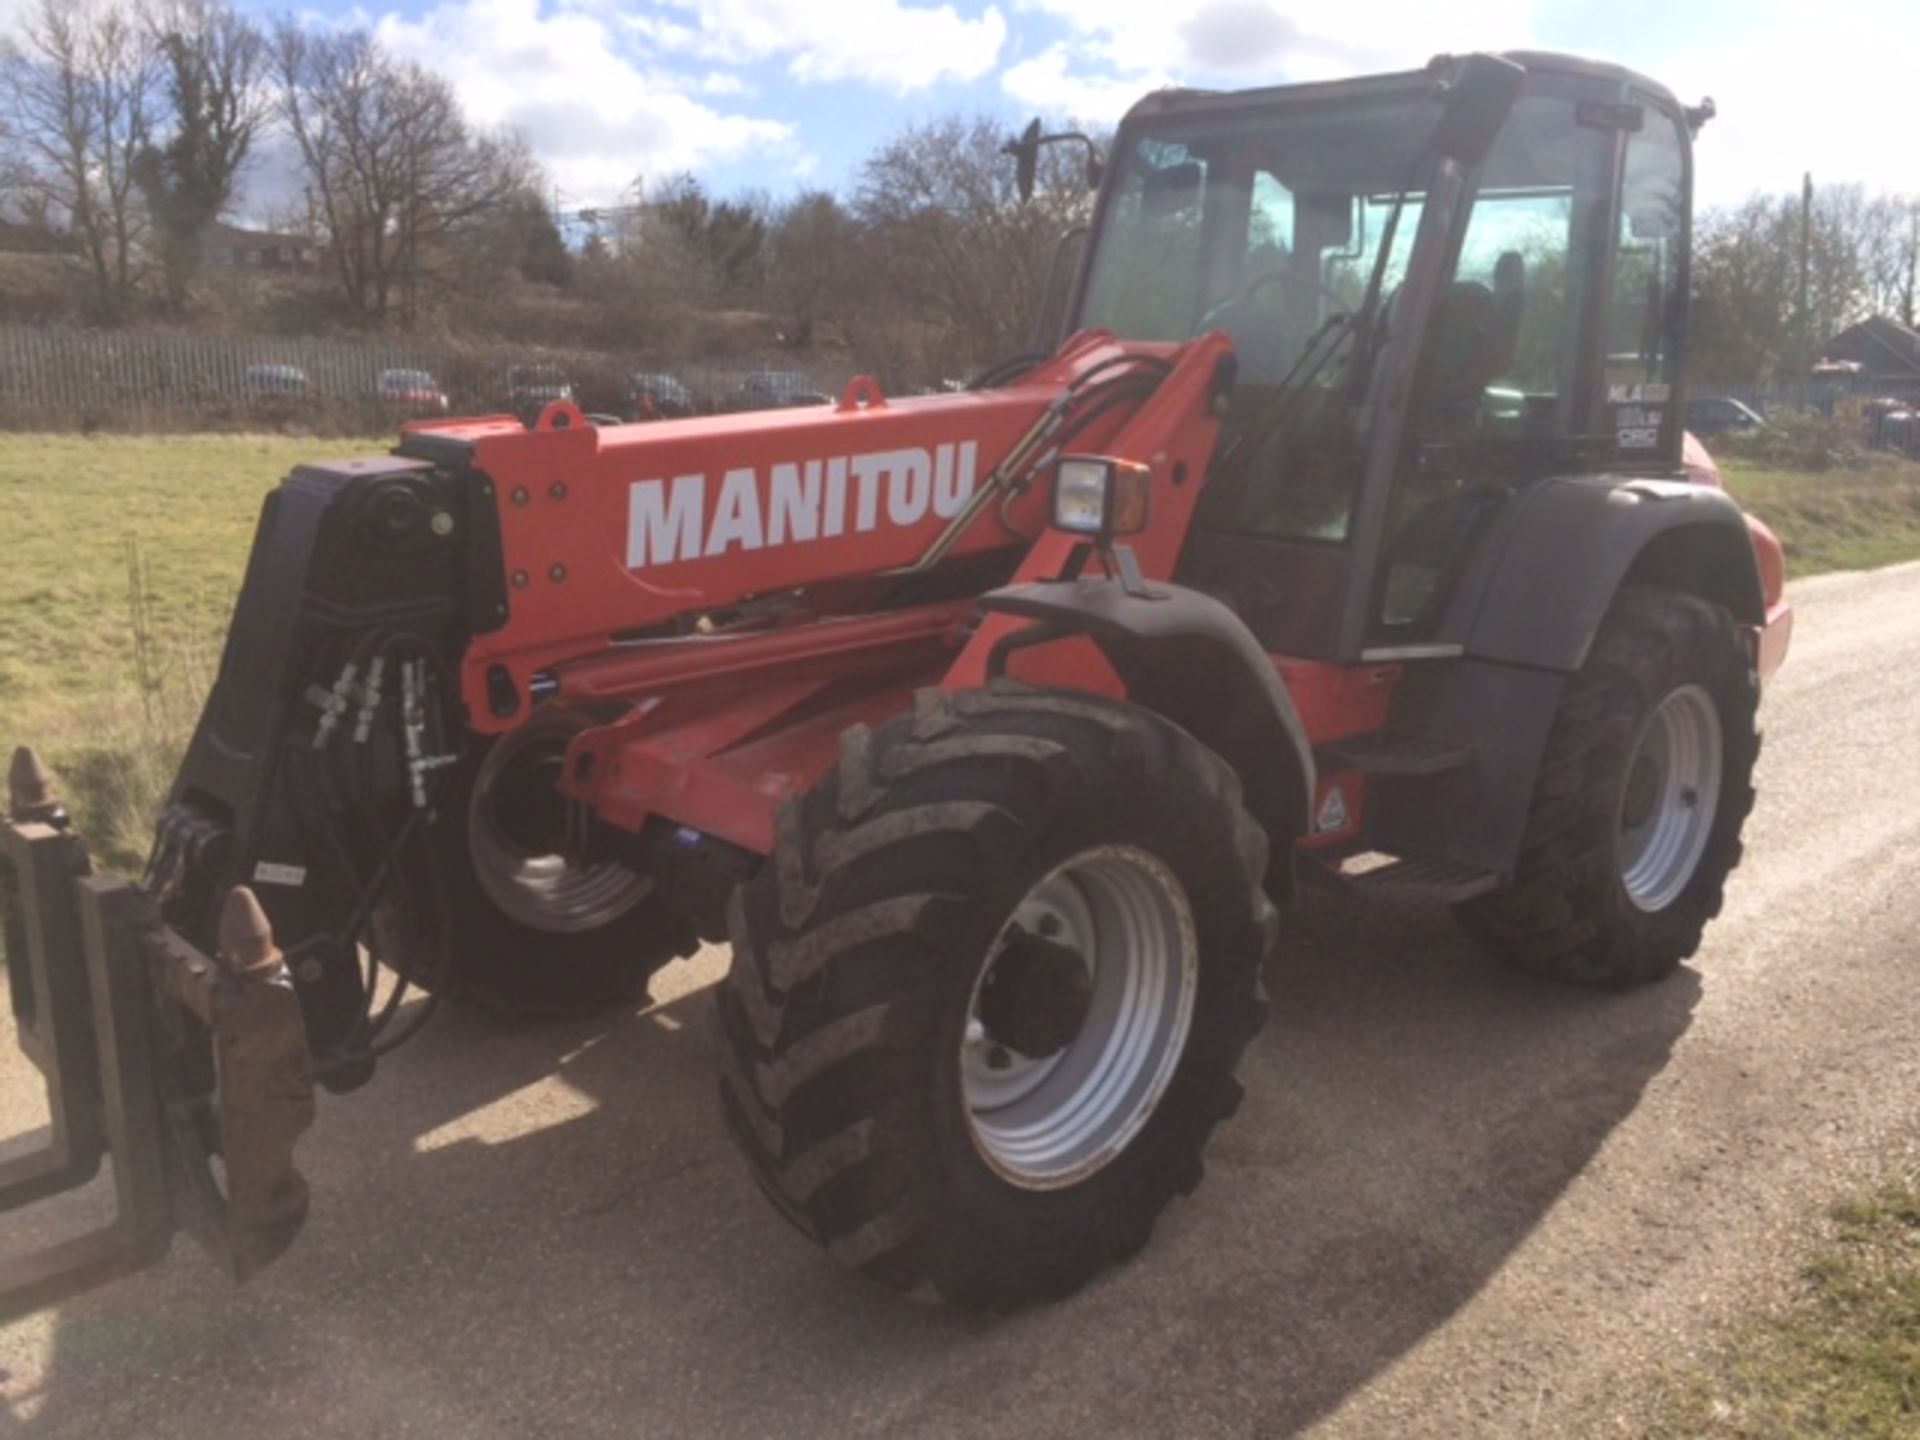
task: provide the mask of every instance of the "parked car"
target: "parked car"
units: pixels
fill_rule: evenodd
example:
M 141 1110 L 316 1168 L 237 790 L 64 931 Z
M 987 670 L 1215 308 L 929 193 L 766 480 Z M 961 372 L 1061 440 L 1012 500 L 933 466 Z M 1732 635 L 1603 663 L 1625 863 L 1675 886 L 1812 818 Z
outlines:
M 246 367 L 243 377 L 243 388 L 249 397 L 280 397 L 303 398 L 312 395 L 312 386 L 306 373 L 298 367 L 287 364 L 263 364 Z
M 316 397 L 312 384 L 304 370 L 289 364 L 260 364 L 246 367 L 242 379 L 242 398 L 247 412 L 254 421 L 276 424 L 290 423 L 309 413 Z
M 1892 397 L 1880 397 L 1866 401 L 1862 407 L 1867 443 L 1871 448 L 1896 452 L 1920 459 L 1920 410 L 1914 402 Z
M 1686 407 L 1686 427 L 1696 435 L 1705 436 L 1765 427 L 1766 423 L 1759 413 L 1742 402 L 1728 397 L 1699 397 L 1688 400 Z
M 727 408 L 733 410 L 748 410 L 798 407 L 831 404 L 831 399 L 812 378 L 799 371 L 762 371 L 747 374 L 729 398 Z
M 683 382 L 671 374 L 652 372 L 630 374 L 627 380 L 627 416 L 636 421 L 686 417 L 696 414 L 698 407 L 693 393 Z
M 510 366 L 507 372 L 507 393 L 505 408 L 530 427 L 536 422 L 547 404 L 559 401 L 578 403 L 574 384 L 558 366 L 542 364 Z
M 412 416 L 446 415 L 450 409 L 449 398 L 437 381 L 429 372 L 417 369 L 387 369 L 378 373 L 376 391 L 380 399 L 391 407 Z

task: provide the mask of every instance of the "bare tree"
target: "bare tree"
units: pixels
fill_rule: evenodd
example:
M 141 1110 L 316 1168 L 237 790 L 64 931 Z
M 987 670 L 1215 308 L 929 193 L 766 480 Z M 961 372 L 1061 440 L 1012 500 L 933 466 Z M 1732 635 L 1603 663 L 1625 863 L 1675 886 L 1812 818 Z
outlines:
M 1801 304 L 1798 278 L 1802 236 L 1800 195 L 1754 196 L 1735 208 L 1705 212 L 1696 225 L 1694 255 L 1693 379 L 1722 383 L 1745 383 L 1797 377 L 1829 338 L 1876 308 L 1867 238 L 1874 204 L 1857 185 L 1817 189 L 1805 234 L 1808 278 L 1805 308 Z
M 1868 202 L 1862 211 L 1860 245 L 1869 293 L 1870 308 L 1876 313 L 1892 316 L 1911 328 L 1915 324 L 1920 278 L 1920 195 L 1881 194 Z
M 19 37 L 0 50 L 0 88 L 22 188 L 68 226 L 85 259 L 95 306 L 108 317 L 124 316 L 133 300 L 146 221 L 135 178 L 136 159 L 148 134 L 159 66 L 151 37 L 133 13 L 114 0 L 39 0 L 22 25 Z
M 1031 201 L 1023 203 L 1017 193 L 1013 163 L 1001 151 L 1007 134 L 993 118 L 955 116 L 905 130 L 866 162 L 853 210 L 865 228 L 870 269 L 914 312 L 939 316 L 947 334 L 927 358 L 947 370 L 984 362 L 1026 349 L 1056 243 L 1067 228 L 1085 218 L 1091 202 L 1081 157 L 1058 148 L 1043 154 L 1039 186 Z
M 721 272 L 708 253 L 703 239 L 707 200 L 687 177 L 677 177 L 656 188 L 637 178 L 616 204 L 581 212 L 588 231 L 581 258 L 581 274 L 587 289 L 602 299 L 626 336 L 654 346 L 676 345 L 689 331 L 692 317 L 715 307 L 723 300 Z M 689 197 L 698 197 L 697 213 Z
M 234 194 L 237 177 L 271 108 L 262 84 L 268 54 L 260 31 L 221 0 L 163 0 L 147 17 L 153 41 L 163 61 L 172 134 L 144 145 L 136 157 L 135 175 L 153 219 L 166 300 L 176 312 L 184 308 L 190 287 L 202 266 L 207 235 Z
M 526 185 L 496 207 L 466 224 L 448 249 L 453 265 L 446 278 L 455 291 L 478 294 L 510 277 L 564 288 L 573 283 L 575 259 L 558 227 L 543 193 L 546 187 L 535 170 Z
M 706 270 L 708 285 L 718 298 L 738 302 L 756 297 L 763 276 L 770 205 L 764 196 L 747 193 L 731 199 L 713 199 L 695 175 L 683 172 L 652 188 L 636 183 L 635 195 L 654 228 L 677 235 L 684 248 Z
M 779 333 L 791 344 L 803 346 L 812 342 L 820 322 L 861 304 L 859 251 L 860 237 L 855 220 L 832 194 L 817 190 L 799 196 L 774 215 L 768 245 L 767 293 L 779 319 Z
M 363 30 L 330 35 L 307 32 L 289 20 L 276 31 L 272 61 L 281 112 L 298 148 L 323 223 L 343 295 L 358 315 L 413 324 L 426 291 L 452 271 L 451 251 L 476 224 L 537 182 L 525 145 L 513 137 L 474 136 L 448 83 L 417 65 L 392 58 Z

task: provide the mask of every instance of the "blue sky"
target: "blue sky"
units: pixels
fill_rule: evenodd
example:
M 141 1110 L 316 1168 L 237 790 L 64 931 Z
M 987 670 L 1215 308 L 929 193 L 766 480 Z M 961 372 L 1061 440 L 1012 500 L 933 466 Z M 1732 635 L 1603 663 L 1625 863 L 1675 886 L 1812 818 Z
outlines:
M 782 197 L 804 186 L 847 187 L 873 145 L 903 124 L 953 110 L 987 111 L 1016 123 L 1037 112 L 1109 122 L 1145 91 L 1170 82 L 1235 87 L 1416 66 L 1438 51 L 1533 46 L 1620 60 L 1665 81 L 1686 100 L 1713 94 L 1722 116 L 1703 136 L 1698 169 L 1702 203 L 1725 203 L 1757 189 L 1790 190 L 1807 168 L 1821 181 L 1920 191 L 1920 147 L 1894 105 L 1912 92 L 1913 0 L 1748 0 L 1490 0 L 1464 7 L 1393 0 L 839 0 L 306 0 L 307 24 L 367 24 L 392 47 L 449 75 L 474 120 L 522 128 L 570 205 L 609 201 L 634 179 L 692 170 L 720 192 L 755 186 Z M 242 0 L 263 16 L 286 9 L 270 0 Z

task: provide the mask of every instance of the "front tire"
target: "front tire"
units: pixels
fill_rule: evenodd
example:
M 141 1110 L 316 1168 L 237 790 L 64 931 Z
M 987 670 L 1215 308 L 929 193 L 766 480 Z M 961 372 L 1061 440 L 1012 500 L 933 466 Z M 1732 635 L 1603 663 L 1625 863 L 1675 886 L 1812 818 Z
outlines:
M 1125 703 L 1005 684 L 957 695 L 923 692 L 912 715 L 845 735 L 839 767 L 783 813 L 774 859 L 733 900 L 734 964 L 718 1000 L 731 1062 L 721 1090 L 728 1120 L 761 1186 L 784 1216 L 842 1262 L 904 1290 L 925 1287 L 958 1304 L 999 1308 L 1066 1293 L 1142 1246 L 1164 1205 L 1200 1181 L 1204 1143 L 1241 1096 L 1232 1072 L 1265 1013 L 1259 973 L 1277 924 L 1263 888 L 1267 839 L 1242 806 L 1238 781 L 1222 759 L 1163 719 Z
M 1752 774 L 1759 750 L 1757 677 L 1736 624 L 1724 608 L 1689 594 L 1634 585 L 1620 591 L 1582 668 L 1569 681 L 1540 766 L 1515 878 L 1508 887 L 1462 905 L 1457 912 L 1465 928 L 1499 958 L 1576 983 L 1620 987 L 1662 979 L 1698 949 L 1706 924 L 1720 912 L 1726 882 L 1742 856 L 1741 830 L 1754 802 Z

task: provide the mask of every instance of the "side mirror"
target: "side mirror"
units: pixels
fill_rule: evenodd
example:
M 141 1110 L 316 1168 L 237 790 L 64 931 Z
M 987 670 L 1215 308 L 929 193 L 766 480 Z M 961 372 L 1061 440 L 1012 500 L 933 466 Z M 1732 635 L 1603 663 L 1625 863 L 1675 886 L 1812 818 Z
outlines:
M 1090 190 L 1097 190 L 1103 176 L 1103 163 L 1098 147 L 1091 138 L 1082 132 L 1073 131 L 1042 135 L 1040 119 L 1035 118 L 1021 134 L 1006 142 L 1000 152 L 1016 160 L 1016 182 L 1021 202 L 1030 200 L 1035 187 L 1039 149 L 1045 145 L 1063 141 L 1078 141 L 1087 149 L 1086 184 Z
M 1035 186 L 1038 155 L 1041 142 L 1041 120 L 1036 116 L 1020 135 L 1008 141 L 1002 148 L 1002 153 L 1013 157 L 1016 162 L 1016 182 L 1020 199 L 1024 202 L 1030 200 Z
M 1443 113 L 1433 133 L 1432 146 L 1436 154 L 1469 168 L 1484 160 L 1513 106 L 1526 73 L 1523 65 L 1486 53 L 1474 53 L 1461 60 L 1447 88 Z

